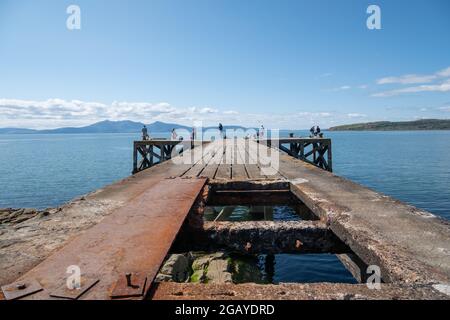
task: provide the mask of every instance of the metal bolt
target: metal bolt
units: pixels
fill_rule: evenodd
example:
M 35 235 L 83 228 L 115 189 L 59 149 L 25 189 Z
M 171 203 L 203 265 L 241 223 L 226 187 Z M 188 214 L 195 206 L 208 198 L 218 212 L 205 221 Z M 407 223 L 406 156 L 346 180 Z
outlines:
M 17 291 L 18 290 L 22 290 L 26 289 L 27 285 L 26 287 L 26 284 L 22 283 L 18 284 L 16 286 Z
M 131 273 L 126 273 L 127 286 L 130 287 L 132 286 L 131 279 Z

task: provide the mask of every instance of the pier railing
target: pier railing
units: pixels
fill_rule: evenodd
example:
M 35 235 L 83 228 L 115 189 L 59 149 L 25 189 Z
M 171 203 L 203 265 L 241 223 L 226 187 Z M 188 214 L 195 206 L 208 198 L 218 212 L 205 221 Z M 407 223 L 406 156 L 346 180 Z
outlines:
M 175 155 L 181 154 L 185 150 L 192 148 L 204 142 L 198 141 L 192 141 L 156 139 L 151 140 L 144 140 L 134 141 L 133 150 L 133 174 L 151 167 L 156 164 L 169 160 Z M 181 145 L 179 149 L 175 149 L 177 145 Z
M 291 156 L 311 164 L 328 171 L 332 172 L 332 146 L 331 139 L 327 138 L 297 138 L 292 137 L 288 138 L 283 138 L 266 140 L 258 141 L 265 143 L 269 146 L 273 146 L 278 148 Z
M 259 143 L 263 143 L 270 147 L 274 147 L 286 153 L 291 156 L 328 171 L 332 172 L 332 156 L 331 139 L 325 138 L 286 138 L 262 140 L 258 140 Z M 169 160 L 174 156 L 181 154 L 184 150 L 191 149 L 195 146 L 210 142 L 197 140 L 196 141 L 186 140 L 186 141 L 158 139 L 146 140 L 134 141 L 133 152 L 133 174 L 151 167 L 156 164 Z M 175 148 L 179 145 L 178 149 Z

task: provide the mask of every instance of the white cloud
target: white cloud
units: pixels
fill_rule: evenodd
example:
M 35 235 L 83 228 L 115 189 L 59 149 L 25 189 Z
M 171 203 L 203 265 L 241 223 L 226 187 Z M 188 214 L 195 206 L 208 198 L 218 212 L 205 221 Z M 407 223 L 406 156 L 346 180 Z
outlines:
M 218 111 L 219 110 L 208 107 L 199 108 L 197 107 L 192 107 L 188 109 L 194 113 L 204 114 L 213 113 L 217 113 Z
M 405 75 L 397 77 L 387 77 L 379 79 L 375 82 L 378 84 L 410 84 L 427 83 L 432 82 L 437 77 L 434 75 L 422 75 L 408 74 L 410 75 Z
M 226 124 L 233 124 L 247 126 L 258 126 L 263 124 L 267 127 L 278 128 L 308 128 L 311 123 L 318 124 L 324 127 L 334 119 L 334 114 L 325 111 L 311 112 L 269 113 L 241 113 L 234 110 L 227 110 L 223 111 L 212 107 L 175 107 L 166 102 L 157 103 L 116 101 L 109 104 L 97 102 L 88 102 L 77 100 L 50 99 L 42 101 L 11 99 L 0 99 L 0 127 L 9 127 L 32 128 L 38 129 L 88 125 L 98 121 L 107 120 L 117 121 L 122 120 L 129 120 L 150 123 L 156 121 L 172 122 L 189 125 L 196 121 L 202 121 L 205 126 L 215 125 L 220 122 Z
M 447 68 L 442 70 L 436 73 L 438 76 L 443 77 L 450 77 L 450 67 Z
M 347 85 L 345 85 L 335 88 L 327 90 L 329 91 L 343 91 L 351 89 L 351 86 Z
M 223 114 L 230 115 L 235 115 L 240 114 L 236 111 L 232 110 L 226 110 L 228 111 L 224 111 Z
M 377 80 L 376 83 L 381 85 L 384 84 L 413 84 L 428 83 L 432 82 L 437 79 L 450 77 L 450 67 L 441 70 L 434 73 L 435 74 L 425 75 L 410 74 L 399 76 L 395 76 L 385 77 Z
M 349 113 L 346 115 L 350 118 L 360 118 L 367 117 L 367 115 L 366 114 L 356 113 Z
M 439 84 L 422 85 L 418 86 L 409 87 L 398 89 L 382 92 L 374 94 L 371 96 L 378 97 L 387 97 L 394 96 L 407 93 L 430 92 L 449 92 L 450 90 L 450 79 L 447 79 L 447 80 Z
M 329 112 L 299 112 L 297 115 L 301 117 L 317 118 L 324 117 L 330 117 L 333 115 Z

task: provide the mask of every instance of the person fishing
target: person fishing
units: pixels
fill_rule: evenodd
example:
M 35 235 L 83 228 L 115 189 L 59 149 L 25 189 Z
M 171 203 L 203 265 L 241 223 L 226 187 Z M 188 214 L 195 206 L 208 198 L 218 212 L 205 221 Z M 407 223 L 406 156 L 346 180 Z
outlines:
M 320 137 L 318 138 L 323 138 L 323 132 L 322 134 L 321 130 L 319 126 L 317 126 L 316 131 L 316 136 Z
M 223 126 L 220 122 L 219 125 L 219 130 L 221 138 L 224 138 L 223 131 Z
M 315 126 L 313 126 L 312 128 L 311 126 L 310 132 L 310 136 L 311 138 L 315 136 Z
M 146 126 L 144 125 L 142 129 L 142 140 L 149 140 L 149 136 L 148 131 Z

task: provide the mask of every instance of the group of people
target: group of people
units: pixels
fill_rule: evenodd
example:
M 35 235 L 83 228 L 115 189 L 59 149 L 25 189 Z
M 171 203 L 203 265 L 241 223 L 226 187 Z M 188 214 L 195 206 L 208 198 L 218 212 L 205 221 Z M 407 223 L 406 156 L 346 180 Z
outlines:
M 150 140 L 150 136 L 147 129 L 146 125 L 144 125 L 141 131 L 142 131 L 142 140 Z M 171 132 L 171 140 L 183 140 L 183 137 L 181 136 L 179 137 L 177 133 L 175 128 L 173 128 Z M 196 134 L 196 128 L 192 128 L 191 136 L 191 140 L 195 140 Z
M 323 137 L 323 134 L 319 126 L 313 126 L 310 130 L 310 137 Z M 256 134 L 257 135 L 253 137 L 259 139 L 264 139 L 266 135 L 265 133 L 265 129 L 263 125 L 261 125 L 261 127 L 257 130 Z M 142 139 L 145 140 L 149 140 L 150 138 L 147 127 L 144 125 L 142 129 Z M 184 139 L 180 136 L 179 138 L 175 128 L 173 128 L 171 134 L 171 140 L 182 140 Z M 226 139 L 226 134 L 225 134 L 223 125 L 220 122 L 218 127 L 220 134 L 220 138 Z M 195 140 L 196 138 L 196 129 L 197 128 L 193 127 L 191 133 L 191 140 Z
M 322 137 L 323 135 L 323 133 L 321 133 L 321 130 L 319 126 L 314 126 L 310 128 L 310 134 L 311 132 L 310 137 Z
M 261 125 L 261 127 L 257 130 L 256 135 L 253 136 L 253 138 L 258 139 L 264 139 L 265 135 L 265 129 L 263 125 Z M 226 139 L 226 134 L 224 133 L 224 129 L 222 124 L 220 122 L 218 128 L 219 128 L 220 136 L 224 139 Z M 248 133 L 245 137 L 247 140 L 249 137 Z
M 265 137 L 265 129 L 263 125 L 261 125 L 261 126 L 257 132 L 255 138 L 262 139 L 266 138 Z M 149 140 L 150 138 L 147 127 L 144 125 L 142 129 L 142 140 Z M 224 127 L 220 122 L 218 127 L 220 134 L 220 138 L 226 139 L 226 135 L 224 129 Z M 171 140 L 182 140 L 182 136 L 178 138 L 178 135 L 175 128 L 173 128 L 171 134 Z M 193 127 L 191 133 L 191 140 L 195 140 L 196 136 L 196 129 L 197 128 Z

